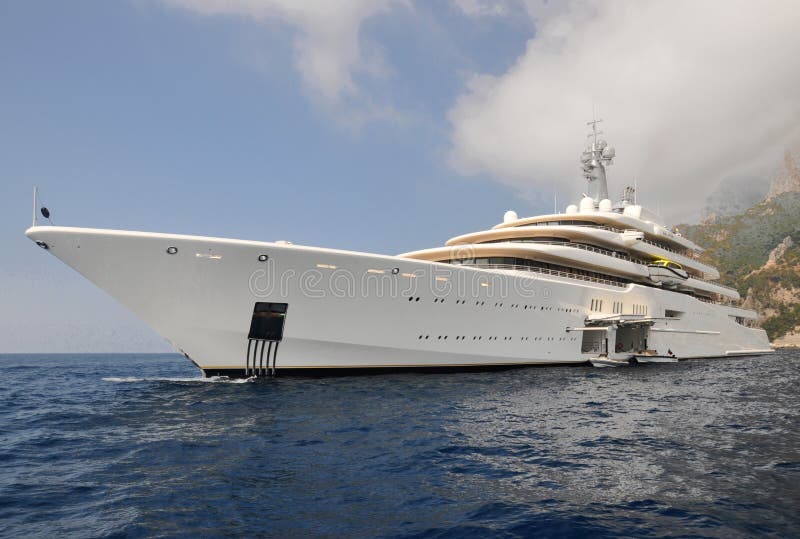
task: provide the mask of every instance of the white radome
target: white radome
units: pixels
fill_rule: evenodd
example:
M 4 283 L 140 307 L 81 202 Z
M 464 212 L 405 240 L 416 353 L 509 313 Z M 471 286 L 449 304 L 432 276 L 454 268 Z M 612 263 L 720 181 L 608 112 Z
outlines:
M 507 210 L 509 211 L 506 211 L 503 218 L 503 222 L 506 223 L 512 222 L 518 220 L 518 216 L 516 212 L 512 210 Z
M 582 198 L 579 205 L 579 212 L 583 213 L 586 212 L 592 212 L 595 210 L 595 206 L 596 202 L 593 198 L 587 196 Z

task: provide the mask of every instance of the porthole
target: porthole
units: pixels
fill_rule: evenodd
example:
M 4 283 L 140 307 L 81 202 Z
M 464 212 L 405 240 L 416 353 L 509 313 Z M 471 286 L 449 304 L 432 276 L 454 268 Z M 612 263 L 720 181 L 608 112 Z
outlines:
M 262 254 L 258 256 L 258 261 L 260 262 L 264 262 L 268 260 L 268 255 L 264 254 Z
M 396 267 L 394 268 L 392 268 L 391 272 L 393 275 L 397 275 L 399 273 L 400 269 Z
M 418 297 L 416 297 L 415 301 L 418 302 L 420 301 L 420 298 Z
M 173 255 L 177 253 L 178 251 L 177 247 L 171 246 L 166 249 L 167 254 Z

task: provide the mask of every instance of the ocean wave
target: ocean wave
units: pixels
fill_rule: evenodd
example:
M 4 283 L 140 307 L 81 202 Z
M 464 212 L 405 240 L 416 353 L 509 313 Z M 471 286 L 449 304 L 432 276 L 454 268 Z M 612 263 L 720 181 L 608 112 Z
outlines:
M 173 383 L 227 383 L 238 384 L 252 382 L 255 378 L 250 378 L 236 379 L 223 376 L 215 376 L 213 377 L 123 377 L 103 377 L 102 380 L 106 382 L 121 383 L 156 382 Z

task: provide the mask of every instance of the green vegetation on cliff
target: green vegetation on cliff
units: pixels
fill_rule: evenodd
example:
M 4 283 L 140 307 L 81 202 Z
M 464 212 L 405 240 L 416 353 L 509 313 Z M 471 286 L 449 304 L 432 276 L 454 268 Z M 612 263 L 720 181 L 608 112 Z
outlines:
M 739 215 L 720 217 L 714 220 L 696 225 L 681 226 L 682 233 L 706 249 L 700 259 L 719 268 L 723 283 L 737 288 L 745 299 L 745 307 L 756 309 L 762 316 L 762 325 L 767 331 L 771 339 L 776 339 L 795 329 L 800 323 L 800 241 L 800 192 L 787 192 L 755 205 Z

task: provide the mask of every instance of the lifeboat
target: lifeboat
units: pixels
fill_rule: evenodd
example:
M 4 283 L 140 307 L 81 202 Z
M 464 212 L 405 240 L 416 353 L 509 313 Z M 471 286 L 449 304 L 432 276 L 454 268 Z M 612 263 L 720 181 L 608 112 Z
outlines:
M 689 277 L 687 271 L 679 264 L 675 262 L 663 259 L 658 259 L 648 264 L 649 276 L 652 281 L 665 287 L 674 287 L 684 283 Z

